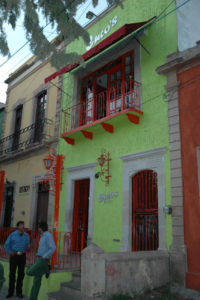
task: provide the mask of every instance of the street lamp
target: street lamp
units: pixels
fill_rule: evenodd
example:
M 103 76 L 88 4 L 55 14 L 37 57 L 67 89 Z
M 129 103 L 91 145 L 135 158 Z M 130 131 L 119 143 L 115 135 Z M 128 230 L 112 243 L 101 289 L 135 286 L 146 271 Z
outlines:
M 47 170 L 50 170 L 53 164 L 54 158 L 50 153 L 48 156 L 43 159 L 44 165 Z

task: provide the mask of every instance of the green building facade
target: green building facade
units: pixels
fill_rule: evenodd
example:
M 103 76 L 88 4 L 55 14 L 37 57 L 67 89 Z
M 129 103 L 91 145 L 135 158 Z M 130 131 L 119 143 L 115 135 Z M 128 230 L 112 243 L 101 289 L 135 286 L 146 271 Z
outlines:
M 107 252 L 134 251 L 164 249 L 169 249 L 172 242 L 172 222 L 169 208 L 171 204 L 168 117 L 168 107 L 165 91 L 166 78 L 156 73 L 156 68 L 165 63 L 167 55 L 175 51 L 177 47 L 176 16 L 173 3 L 166 11 L 166 0 L 149 1 L 145 0 L 139 1 L 125 0 L 123 4 L 123 8 L 119 6 L 110 8 L 86 27 L 91 37 L 91 43 L 86 47 L 82 39 L 75 40 L 67 46 L 67 52 L 76 51 L 82 55 L 88 51 L 94 51 L 85 62 L 67 72 L 63 77 L 62 118 L 57 152 L 65 156 L 59 214 L 59 231 L 72 232 L 72 247 L 81 250 L 92 242 L 96 244 Z M 109 164 L 109 173 L 107 158 L 108 152 L 110 157 Z M 129 28 L 124 24 L 132 24 Z M 75 240 L 79 240 L 77 247 Z M 109 183 L 104 182 L 109 178 Z

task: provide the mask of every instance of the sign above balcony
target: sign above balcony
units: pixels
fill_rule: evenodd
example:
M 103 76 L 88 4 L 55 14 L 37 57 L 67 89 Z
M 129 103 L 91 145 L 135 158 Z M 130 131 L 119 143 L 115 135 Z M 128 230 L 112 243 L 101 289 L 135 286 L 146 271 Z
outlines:
M 106 35 L 110 32 L 111 28 L 115 26 L 116 25 L 118 20 L 117 21 L 117 16 L 113 16 L 115 17 L 109 21 L 109 25 L 108 23 L 102 31 L 101 29 L 101 32 L 94 37 L 92 36 L 94 35 L 90 35 L 90 42 L 88 46 L 86 46 L 86 50 L 88 51 L 99 41 Z
M 85 61 L 89 60 L 91 58 L 109 47 L 131 33 L 135 33 L 135 35 L 139 33 L 138 31 L 134 32 L 139 29 L 142 30 L 146 27 L 144 26 L 153 20 L 151 19 L 144 22 L 140 22 L 136 23 L 126 24 L 117 30 L 102 41 L 95 46 L 93 47 L 82 55 L 82 59 Z M 77 67 L 80 63 L 78 62 L 76 63 L 67 65 L 59 71 L 52 74 L 46 78 L 45 78 L 44 82 L 47 83 L 50 81 L 63 74 L 69 72 Z M 104 34 L 103 34 L 101 30 L 100 37 L 101 38 L 103 38 L 105 32 L 109 32 L 110 28 L 108 26 L 104 28 Z M 99 37 L 98 35 L 97 38 L 95 36 L 94 42 L 92 46 L 95 44 L 95 38 L 97 43 Z M 113 25 L 116 21 L 114 18 L 110 21 L 114 21 Z

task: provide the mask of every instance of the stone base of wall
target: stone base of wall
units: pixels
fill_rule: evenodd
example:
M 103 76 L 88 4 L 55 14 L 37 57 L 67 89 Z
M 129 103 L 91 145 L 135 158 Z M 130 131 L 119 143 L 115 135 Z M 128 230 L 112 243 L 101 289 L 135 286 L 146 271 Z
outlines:
M 170 254 L 169 252 L 170 258 L 170 274 L 171 282 L 177 284 L 185 286 L 185 280 L 187 269 L 187 251 L 185 246 L 178 246 L 176 247 L 172 245 L 170 249 Z
M 81 280 L 81 291 L 83 299 L 106 299 L 108 296 L 116 294 L 125 294 L 132 295 L 139 294 L 158 287 L 165 285 L 170 282 L 169 265 L 169 256 L 168 252 L 163 250 L 140 252 L 105 253 L 102 249 L 93 244 L 82 251 Z

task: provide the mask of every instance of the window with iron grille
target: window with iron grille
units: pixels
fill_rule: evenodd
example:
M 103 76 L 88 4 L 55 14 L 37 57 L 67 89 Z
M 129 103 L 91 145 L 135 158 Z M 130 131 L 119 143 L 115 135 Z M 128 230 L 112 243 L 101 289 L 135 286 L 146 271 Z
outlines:
M 132 207 L 132 251 L 139 251 L 154 250 L 158 249 L 158 192 L 157 177 L 157 173 L 151 170 L 143 170 L 134 175 L 132 182 L 133 191 L 132 192 L 132 198 L 133 202 Z
M 45 116 L 47 101 L 47 90 L 43 91 L 38 95 L 36 100 L 37 102 L 36 114 L 35 123 L 34 141 L 35 142 L 39 142 L 41 141 L 43 137 L 45 120 Z

